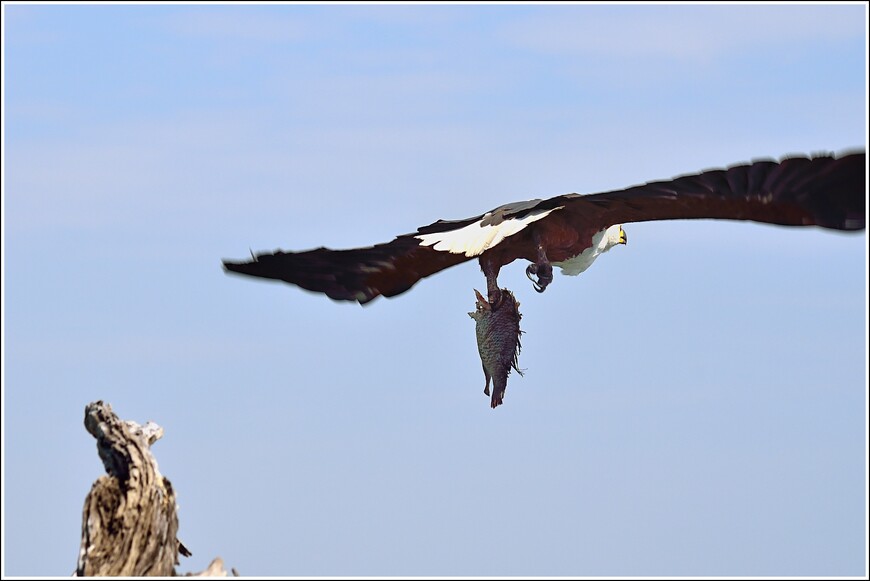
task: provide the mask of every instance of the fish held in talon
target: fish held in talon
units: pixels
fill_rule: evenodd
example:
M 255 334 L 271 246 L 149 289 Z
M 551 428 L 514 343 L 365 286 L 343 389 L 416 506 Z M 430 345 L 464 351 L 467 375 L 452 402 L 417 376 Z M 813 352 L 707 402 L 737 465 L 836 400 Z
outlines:
M 439 220 L 387 242 L 349 249 L 316 248 L 300 251 L 278 250 L 254 253 L 250 260 L 223 260 L 225 271 L 251 277 L 280 280 L 336 300 L 369 304 L 379 297 L 395 297 L 407 292 L 422 280 L 466 261 L 477 260 L 486 282 L 485 294 L 477 293 L 477 309 L 471 315 L 477 322 L 477 340 L 487 384 L 485 394 L 493 381 L 492 408 L 502 404 L 507 377 L 519 354 L 519 311 L 512 293 L 499 287 L 500 270 L 516 261 L 527 261 L 526 273 L 536 293 L 543 293 L 554 281 L 554 266 L 572 278 L 585 272 L 600 256 L 628 243 L 624 223 L 700 219 L 745 221 L 786 227 L 810 227 L 858 233 L 866 229 L 866 153 L 862 150 L 831 154 L 787 156 L 779 161 L 759 160 L 598 193 L 568 193 L 545 199 L 534 199 L 505 204 L 482 214 L 458 220 Z M 576 348 L 568 343 L 563 350 Z
M 512 369 L 522 375 L 522 371 L 518 368 L 518 358 L 521 348 L 519 323 L 522 316 L 519 311 L 519 303 L 509 289 L 501 289 L 501 300 L 496 308 L 475 289 L 476 300 L 475 311 L 467 313 L 476 323 L 476 335 L 479 353 L 486 382 L 484 393 L 491 396 L 491 407 L 495 408 L 503 403 L 508 377 Z M 490 391 L 490 382 L 492 382 L 492 391 Z

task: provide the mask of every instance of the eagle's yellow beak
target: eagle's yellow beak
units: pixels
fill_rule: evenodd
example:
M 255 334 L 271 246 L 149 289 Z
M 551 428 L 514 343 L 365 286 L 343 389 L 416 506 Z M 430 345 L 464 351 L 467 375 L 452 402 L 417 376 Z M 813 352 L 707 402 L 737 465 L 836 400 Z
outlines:
M 620 227 L 619 235 L 619 239 L 618 243 L 623 245 L 627 244 L 627 236 L 624 230 Z

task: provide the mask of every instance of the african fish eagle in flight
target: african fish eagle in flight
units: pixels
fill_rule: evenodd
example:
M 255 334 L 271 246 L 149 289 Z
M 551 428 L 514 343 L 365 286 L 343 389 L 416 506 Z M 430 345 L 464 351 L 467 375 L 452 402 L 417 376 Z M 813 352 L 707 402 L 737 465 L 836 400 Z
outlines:
M 600 254 L 627 241 L 624 223 L 679 219 L 711 219 L 744 220 L 788 226 L 818 226 L 830 229 L 852 231 L 865 229 L 866 199 L 866 154 L 862 151 L 837 156 L 789 157 L 781 161 L 763 160 L 602 193 L 584 195 L 573 193 L 549 198 L 506 204 L 484 214 L 461 220 L 441 220 L 385 243 L 363 248 L 334 250 L 323 247 L 302 252 L 266 251 L 245 262 L 223 261 L 225 270 L 257 277 L 282 280 L 337 300 L 356 301 L 363 305 L 379 296 L 392 297 L 407 291 L 421 279 L 476 257 L 486 278 L 489 303 L 496 310 L 502 301 L 497 278 L 500 268 L 520 258 L 530 262 L 525 271 L 539 293 L 553 281 L 553 265 L 569 276 L 584 272 Z

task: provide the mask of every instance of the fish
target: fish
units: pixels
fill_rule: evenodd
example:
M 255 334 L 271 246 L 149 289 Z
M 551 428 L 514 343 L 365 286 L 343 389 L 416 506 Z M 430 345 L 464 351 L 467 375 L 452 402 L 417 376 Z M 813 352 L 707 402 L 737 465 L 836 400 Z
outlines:
M 476 297 L 475 311 L 467 314 L 476 321 L 476 335 L 479 353 L 486 382 L 483 393 L 490 397 L 490 384 L 492 380 L 491 408 L 495 408 L 503 403 L 508 377 L 512 369 L 522 376 L 523 372 L 518 368 L 518 359 L 521 349 L 520 337 L 522 333 L 519 324 L 522 317 L 519 311 L 519 303 L 508 289 L 501 289 L 501 300 L 495 309 L 475 288 L 474 290 Z

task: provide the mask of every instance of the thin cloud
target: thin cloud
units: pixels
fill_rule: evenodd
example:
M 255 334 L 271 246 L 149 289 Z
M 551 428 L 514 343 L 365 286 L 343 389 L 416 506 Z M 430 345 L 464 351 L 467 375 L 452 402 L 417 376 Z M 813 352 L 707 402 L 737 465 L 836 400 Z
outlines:
M 227 41 L 240 41 L 260 43 L 298 43 L 309 39 L 311 35 L 311 23 L 303 22 L 299 17 L 267 11 L 263 12 L 246 10 L 226 9 L 228 10 L 194 11 L 175 14 L 168 21 L 169 28 L 175 33 L 186 37 L 209 38 Z
M 718 6 L 667 7 L 623 6 L 594 9 L 586 7 L 569 10 L 548 11 L 510 23 L 503 30 L 503 39 L 524 48 L 548 53 L 629 58 L 673 59 L 684 61 L 706 61 L 737 53 L 744 53 L 760 46 L 772 46 L 802 42 L 861 38 L 866 12 L 862 6 Z

